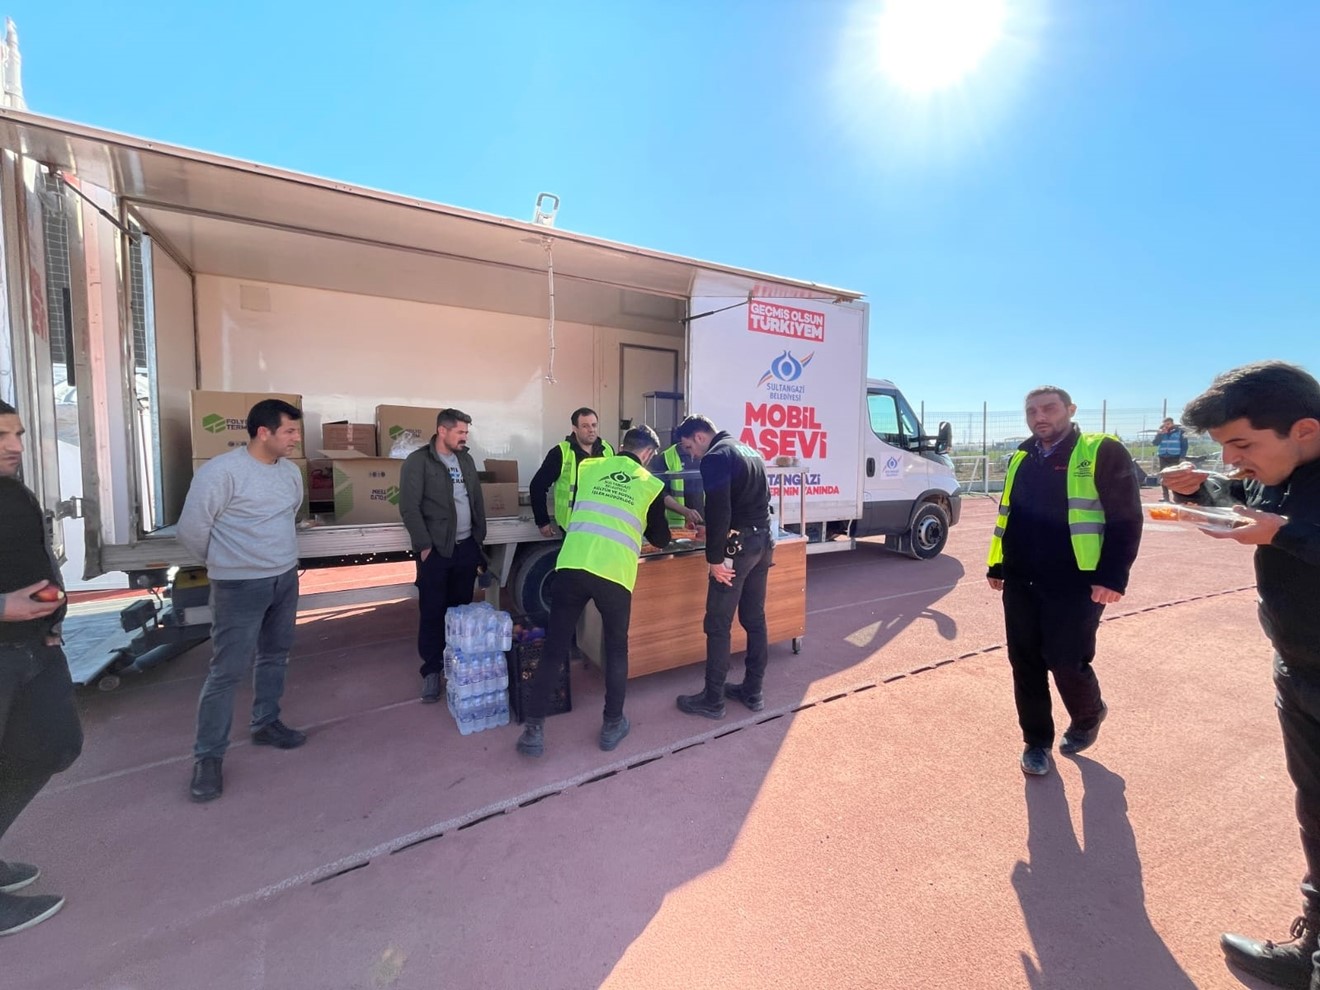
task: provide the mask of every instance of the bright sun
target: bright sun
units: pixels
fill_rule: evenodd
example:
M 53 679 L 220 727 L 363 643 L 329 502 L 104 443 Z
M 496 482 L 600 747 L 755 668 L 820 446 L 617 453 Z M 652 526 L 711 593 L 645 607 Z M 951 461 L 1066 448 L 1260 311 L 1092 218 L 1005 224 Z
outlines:
M 915 93 L 931 93 L 955 85 L 972 72 L 1002 37 L 1005 18 L 1005 0 L 888 0 L 878 22 L 877 60 L 880 70 L 898 86 Z

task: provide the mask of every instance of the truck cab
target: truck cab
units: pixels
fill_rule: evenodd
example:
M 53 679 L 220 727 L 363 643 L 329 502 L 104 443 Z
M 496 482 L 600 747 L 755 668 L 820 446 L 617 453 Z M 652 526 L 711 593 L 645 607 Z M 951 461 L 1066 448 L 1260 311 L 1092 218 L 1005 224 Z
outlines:
M 935 436 L 925 435 L 920 420 L 898 387 L 887 379 L 868 379 L 866 386 L 866 429 L 863 435 L 863 513 L 854 534 L 859 537 L 885 535 L 887 545 L 917 559 L 935 557 L 944 547 L 950 527 L 959 521 L 961 506 L 960 489 L 949 454 L 951 429 L 943 423 Z

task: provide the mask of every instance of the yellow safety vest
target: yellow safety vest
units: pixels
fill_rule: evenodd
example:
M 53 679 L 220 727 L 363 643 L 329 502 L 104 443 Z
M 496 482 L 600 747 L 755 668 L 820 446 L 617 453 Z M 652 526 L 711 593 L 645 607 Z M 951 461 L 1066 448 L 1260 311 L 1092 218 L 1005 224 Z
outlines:
M 562 528 L 566 530 L 571 520 L 572 507 L 576 491 L 578 471 L 578 460 L 574 449 L 575 445 L 566 440 L 558 444 L 561 454 L 561 471 L 553 490 L 554 520 Z M 610 444 L 601 440 L 605 458 L 613 456 L 614 451 Z
M 664 461 L 667 471 L 673 474 L 667 479 L 672 496 L 678 503 L 683 504 L 684 488 L 684 481 L 679 472 L 683 471 L 683 466 L 680 455 L 678 445 L 674 444 L 664 450 L 663 455 Z M 682 515 L 667 509 L 666 516 L 671 527 L 683 528 L 687 526 L 687 519 Z
M 1081 434 L 1071 454 L 1067 470 L 1067 515 L 1071 542 L 1079 570 L 1092 572 L 1097 568 L 1100 557 L 1105 526 L 1105 517 L 1095 480 L 1095 469 L 1099 447 L 1104 440 L 1112 438 L 1102 434 Z M 1010 507 L 1010 494 L 1018 467 L 1028 454 L 1020 449 L 1013 456 L 1008 467 L 997 520 L 989 550 L 988 565 L 993 566 L 1003 561 L 1002 539 L 1009 519 Z
M 640 551 L 649 507 L 664 488 L 664 484 L 632 458 L 619 455 L 606 458 L 585 459 L 579 470 L 579 493 L 556 564 L 556 568 L 584 570 L 622 586 L 631 592 L 635 584 Z

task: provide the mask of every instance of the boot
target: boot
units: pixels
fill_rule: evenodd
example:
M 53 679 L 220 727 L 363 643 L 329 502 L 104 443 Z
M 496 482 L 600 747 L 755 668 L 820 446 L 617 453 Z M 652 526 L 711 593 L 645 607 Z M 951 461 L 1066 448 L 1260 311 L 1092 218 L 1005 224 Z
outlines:
M 762 693 L 759 686 L 752 686 L 745 681 L 740 684 L 725 683 L 724 688 L 724 697 L 742 702 L 750 710 L 754 712 L 762 711 L 765 707 Z
M 722 690 L 713 690 L 708 684 L 704 691 L 691 695 L 677 697 L 677 707 L 682 711 L 688 714 L 699 715 L 712 719 L 722 719 L 725 714 L 725 707 L 722 695 Z
M 617 719 L 604 721 L 600 732 L 599 741 L 600 749 L 604 751 L 613 751 L 630 731 L 630 724 L 626 716 L 621 716 Z
M 524 724 L 524 729 L 516 744 L 517 751 L 525 755 L 536 757 L 542 756 L 544 751 L 544 718 L 527 718 Z
M 1221 935 L 1221 945 L 1227 962 L 1246 973 L 1277 986 L 1308 990 L 1312 985 L 1312 954 L 1317 950 L 1320 933 L 1320 919 L 1302 916 L 1295 919 L 1290 929 L 1291 939 L 1278 944 L 1270 940 L 1258 940 L 1231 933 Z
M 195 802 L 206 802 L 220 797 L 223 791 L 222 758 L 205 757 L 195 761 L 190 787 L 190 797 Z

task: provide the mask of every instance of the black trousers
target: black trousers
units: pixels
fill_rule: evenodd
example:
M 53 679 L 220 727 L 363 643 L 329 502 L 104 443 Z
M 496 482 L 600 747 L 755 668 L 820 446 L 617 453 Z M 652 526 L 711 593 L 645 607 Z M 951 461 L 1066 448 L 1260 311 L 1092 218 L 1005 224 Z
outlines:
M 1305 913 L 1313 919 L 1320 919 L 1320 819 L 1320 657 L 1304 662 L 1291 662 L 1276 652 L 1274 663 L 1277 708 L 1282 732 L 1287 769 L 1296 789 L 1295 806 L 1307 871 L 1301 885 Z
M 584 570 L 567 568 L 556 570 L 551 587 L 551 608 L 543 658 L 532 677 L 525 713 L 530 718 L 545 718 L 559 672 L 568 661 L 571 644 L 578 621 L 588 602 L 594 602 L 601 616 L 603 631 L 605 691 L 604 720 L 613 721 L 622 718 L 628 672 L 628 638 L 632 598 L 632 593 L 621 585 Z
M 773 566 L 773 541 L 766 530 L 743 530 L 743 551 L 734 558 L 735 577 L 729 586 L 708 578 L 706 609 L 703 627 L 706 636 L 707 654 L 705 677 L 708 696 L 722 698 L 731 658 L 731 629 L 735 610 L 747 637 L 744 684 L 751 695 L 760 692 L 768 659 L 768 636 L 765 607 L 769 567 Z
M 73 687 L 64 653 L 60 647 L 0 645 L 0 838 L 53 775 L 70 767 L 81 753 L 83 737 L 73 697 Z
M 1177 455 L 1157 455 L 1159 468 L 1160 470 L 1180 463 L 1185 459 Z M 1162 485 L 1162 500 L 1168 500 L 1169 494 L 1169 490 Z
M 1016 707 L 1025 745 L 1032 747 L 1052 748 L 1055 736 L 1049 680 L 1051 674 L 1073 724 L 1079 731 L 1088 731 L 1097 725 L 1102 708 L 1101 688 L 1092 666 L 1096 645 L 1096 634 L 1104 606 L 1091 601 L 1089 587 L 1046 587 L 1039 583 L 1005 579 L 1003 597 L 1008 655 L 1012 667 Z
M 422 662 L 420 672 L 422 676 L 443 673 L 443 655 L 446 643 L 444 619 L 447 609 L 452 606 L 470 604 L 473 600 L 477 571 L 482 561 L 480 549 L 474 538 L 469 538 L 456 544 L 453 555 L 446 558 L 433 549 L 425 561 L 417 560 L 417 579 L 419 613 L 418 652 Z

